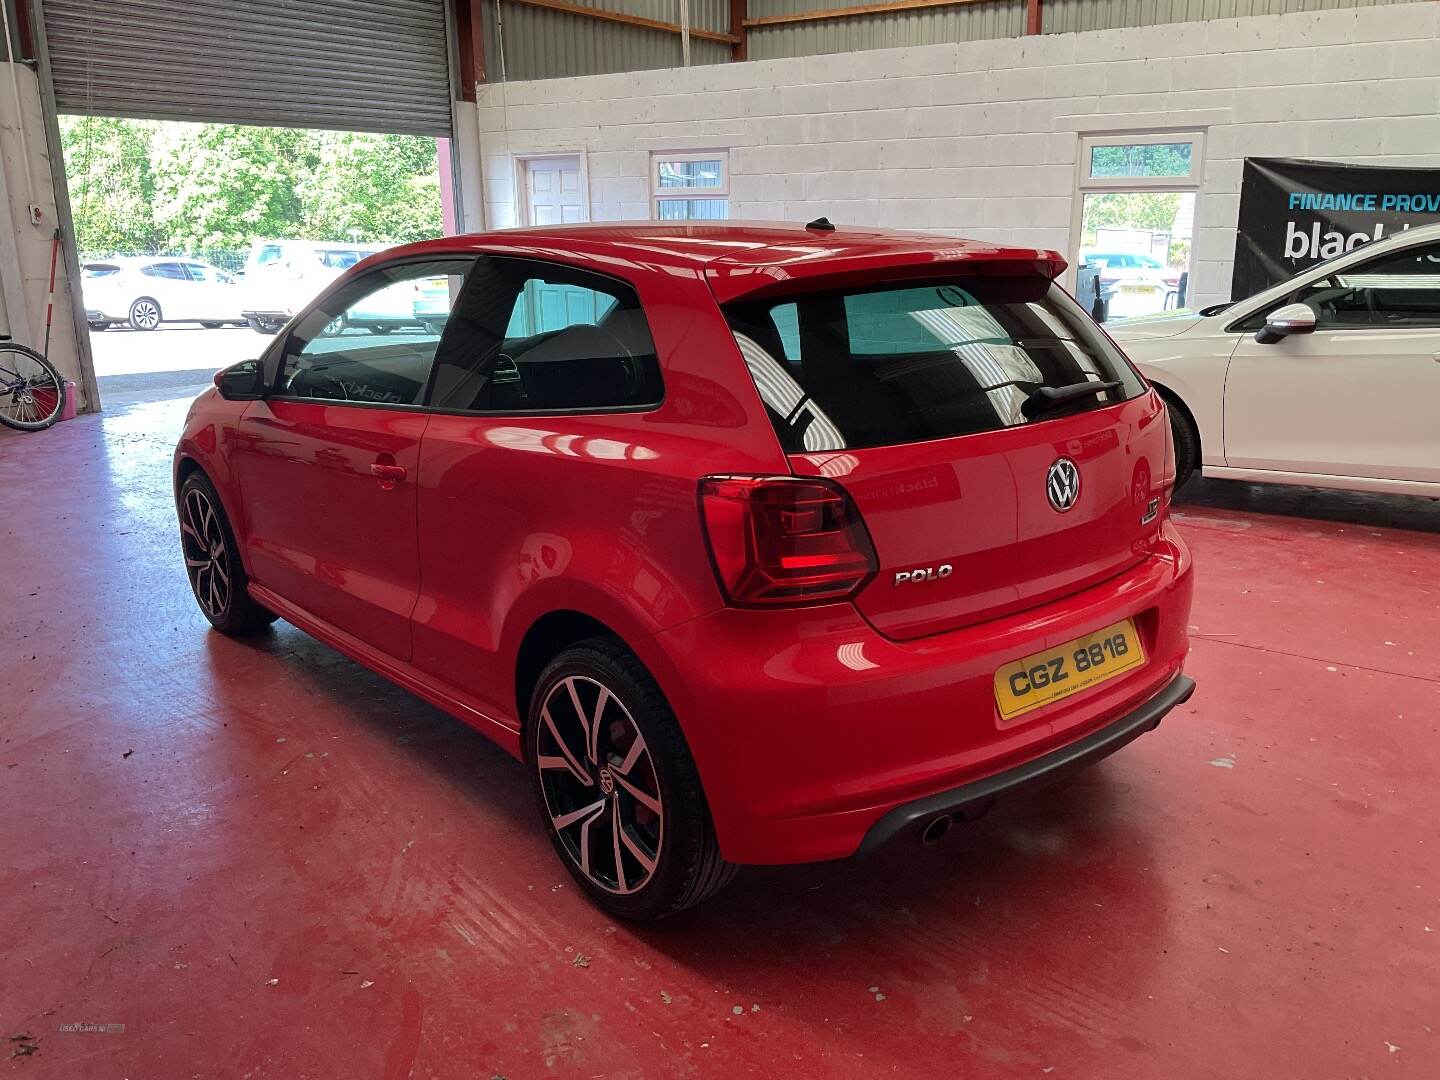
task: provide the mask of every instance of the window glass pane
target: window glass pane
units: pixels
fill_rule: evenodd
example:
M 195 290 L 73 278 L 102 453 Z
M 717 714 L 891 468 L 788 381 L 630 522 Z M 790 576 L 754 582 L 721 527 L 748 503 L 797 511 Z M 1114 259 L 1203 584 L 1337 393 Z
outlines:
M 323 266 L 333 269 L 347 269 L 369 255 L 373 251 L 350 248 L 343 249 L 335 248 L 333 249 L 320 249 L 315 252 L 315 257 Z
M 1331 329 L 1440 327 L 1440 245 L 1432 245 L 1368 262 L 1308 286 L 1297 298 L 1316 311 L 1317 327 Z
M 457 300 L 439 356 L 431 404 L 437 408 L 481 412 L 582 410 L 653 405 L 661 401 L 662 389 L 658 361 L 639 296 L 624 282 L 577 269 L 519 259 L 498 257 L 481 259 L 469 284 Z
M 1193 144 L 1189 142 L 1176 143 L 1096 146 L 1091 147 L 1089 175 L 1094 178 L 1119 177 L 1189 177 L 1192 167 Z
M 663 199 L 657 200 L 657 215 L 660 220 L 724 220 L 728 218 L 728 200 L 724 199 Z
M 1120 388 L 1075 399 L 1075 410 L 1100 407 L 1144 393 L 1144 385 L 1131 367 L 1066 294 L 1045 277 L 993 277 L 947 279 L 901 288 L 821 291 L 782 301 L 739 302 L 726 308 L 732 329 L 784 447 L 791 452 L 889 445 L 969 434 L 1027 423 L 1021 406 L 1037 388 L 1117 380 Z M 775 317 L 779 306 L 793 306 L 805 354 L 799 363 L 781 361 L 773 351 L 786 317 Z
M 656 165 L 659 188 L 720 188 L 724 186 L 724 161 L 718 158 L 709 160 L 695 160 L 677 161 L 657 160 Z
M 1076 283 L 1076 297 L 1097 320 L 1153 315 L 1164 310 L 1186 307 L 1191 292 L 1188 275 L 1194 226 L 1196 195 L 1192 192 L 1116 191 L 1084 193 L 1082 202 L 1081 243 Z
M 783 358 L 791 362 L 799 362 L 801 358 L 801 350 L 798 319 L 798 305 L 794 303 L 784 303 L 777 306 L 771 310 L 770 317 L 776 328 L 783 353 Z
M 396 265 L 366 274 L 330 301 L 302 317 L 287 344 L 278 391 L 280 395 L 401 406 L 420 405 L 439 343 L 450 316 L 451 297 L 458 293 L 472 262 L 454 259 Z

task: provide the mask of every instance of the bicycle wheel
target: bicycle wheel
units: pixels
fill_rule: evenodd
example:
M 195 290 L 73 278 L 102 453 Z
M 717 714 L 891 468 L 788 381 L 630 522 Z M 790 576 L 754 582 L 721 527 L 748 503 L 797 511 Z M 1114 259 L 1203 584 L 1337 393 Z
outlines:
M 29 348 L 15 343 L 2 343 L 0 347 L 0 423 L 24 431 L 37 431 L 48 427 L 58 419 L 64 402 L 64 382 L 55 367 L 40 354 Z

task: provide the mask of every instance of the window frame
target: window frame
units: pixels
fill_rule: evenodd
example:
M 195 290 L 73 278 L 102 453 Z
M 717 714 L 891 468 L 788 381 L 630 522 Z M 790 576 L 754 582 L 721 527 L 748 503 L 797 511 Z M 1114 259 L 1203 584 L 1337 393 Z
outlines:
M 618 275 L 554 259 L 544 259 L 517 253 L 477 250 L 466 252 L 398 258 L 367 269 L 362 278 L 399 266 L 452 259 L 471 264 L 460 289 L 467 288 L 472 273 L 481 258 L 505 259 L 581 273 L 615 283 L 632 291 L 638 300 L 656 351 L 656 360 L 660 375 L 660 394 L 655 402 L 646 404 L 557 409 L 479 410 L 436 407 L 432 402 L 437 368 L 433 361 L 425 385 L 421 403 L 412 405 L 391 403 L 307 398 L 282 393 L 277 390 L 289 344 L 296 334 L 294 328 L 279 336 L 264 355 L 263 399 L 369 409 L 388 409 L 437 415 L 482 418 L 524 417 L 532 418 L 604 415 L 657 412 L 668 402 L 668 383 L 659 343 L 654 338 L 653 325 L 642 290 L 636 283 Z M 342 276 L 305 309 L 305 315 L 317 309 L 331 296 L 353 284 Z
M 639 302 L 652 343 L 656 348 L 656 363 L 660 376 L 660 394 L 655 402 L 643 404 L 555 409 L 495 409 L 487 410 L 440 408 L 431 404 L 437 370 L 433 365 L 424 396 L 424 407 L 430 414 L 484 418 L 503 417 L 552 417 L 623 414 L 655 412 L 664 406 L 668 397 L 668 387 L 659 344 L 654 337 L 651 320 L 642 291 L 635 283 L 615 274 L 606 273 L 590 267 L 518 253 L 481 251 L 474 254 L 476 263 L 482 258 L 498 259 L 544 267 L 553 267 L 572 274 L 579 274 L 615 283 L 632 291 Z
M 1205 129 L 1183 129 L 1081 133 L 1076 161 L 1069 244 L 1070 261 L 1063 278 L 1066 287 L 1073 293 L 1078 281 L 1085 198 L 1087 194 L 1120 193 L 1127 192 L 1195 194 L 1195 203 L 1192 222 L 1199 223 L 1202 182 L 1204 174 Z M 1093 177 L 1089 174 L 1092 150 L 1096 147 L 1113 146 L 1169 145 L 1187 142 L 1191 144 L 1190 172 L 1183 177 Z M 1191 297 L 1194 293 L 1195 250 L 1198 228 L 1193 223 L 1189 264 Z
M 1200 130 L 1171 131 L 1111 134 L 1099 133 L 1082 135 L 1080 143 L 1080 152 L 1077 164 L 1078 190 L 1089 193 L 1112 191 L 1127 192 L 1141 190 L 1161 192 L 1198 190 L 1203 173 L 1204 132 Z M 1187 143 L 1191 145 L 1190 170 L 1184 176 L 1125 176 L 1095 177 L 1090 174 L 1092 151 L 1098 147 L 1177 145 Z
M 728 148 L 696 151 L 650 151 L 649 174 L 651 194 L 650 208 L 654 220 L 674 220 L 660 218 L 659 205 L 661 201 L 721 201 L 725 203 L 726 214 L 724 219 L 683 219 L 687 221 L 729 220 L 730 210 L 730 173 Z M 659 168 L 661 162 L 720 161 L 722 183 L 717 187 L 682 186 L 665 188 L 661 186 Z
M 264 399 L 347 407 L 412 411 L 435 411 L 428 406 L 435 370 L 433 358 L 423 385 L 422 401 L 413 404 L 326 399 L 305 397 L 282 392 L 279 387 L 290 345 L 297 335 L 297 329 L 292 328 L 277 339 L 265 361 Z M 471 252 L 411 256 L 393 260 L 370 268 L 351 280 L 347 271 L 310 304 L 297 319 L 323 309 L 322 305 L 334 296 L 367 279 L 402 266 L 450 261 L 467 264 L 461 289 L 465 288 L 481 253 Z M 361 299 L 391 286 L 387 286 L 358 295 L 346 310 Z M 443 331 L 437 344 L 437 351 L 445 336 Z M 377 345 L 384 339 L 377 339 Z
M 1227 333 L 1252 334 L 1263 328 L 1271 313 L 1283 306 L 1305 302 L 1301 297 L 1303 293 L 1323 282 L 1334 280 L 1337 275 L 1365 273 L 1366 268 L 1378 262 L 1414 251 L 1417 260 L 1427 248 L 1434 248 L 1440 254 L 1440 240 L 1417 242 L 1398 249 L 1388 248 L 1344 267 L 1329 266 L 1324 273 L 1312 277 L 1306 272 L 1296 278 L 1287 292 L 1264 303 L 1237 317 L 1224 328 Z M 1322 325 L 1317 312 L 1316 333 L 1346 332 L 1399 332 L 1410 333 L 1440 329 L 1440 315 L 1434 325 L 1381 326 L 1377 325 Z M 1437 276 L 1440 276 L 1440 261 L 1436 265 Z M 1366 244 L 1356 249 L 1357 253 L 1370 245 Z M 1323 264 L 1317 264 L 1312 270 L 1319 270 Z M 1297 280 L 1301 276 L 1306 276 L 1304 281 Z

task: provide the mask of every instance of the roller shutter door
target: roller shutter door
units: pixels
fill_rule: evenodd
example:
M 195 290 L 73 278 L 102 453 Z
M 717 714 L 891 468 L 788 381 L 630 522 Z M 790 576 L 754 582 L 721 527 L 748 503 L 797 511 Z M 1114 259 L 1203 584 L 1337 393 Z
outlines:
M 450 136 L 451 96 L 444 0 L 43 0 L 44 21 L 57 103 L 62 112 L 164 119 Z

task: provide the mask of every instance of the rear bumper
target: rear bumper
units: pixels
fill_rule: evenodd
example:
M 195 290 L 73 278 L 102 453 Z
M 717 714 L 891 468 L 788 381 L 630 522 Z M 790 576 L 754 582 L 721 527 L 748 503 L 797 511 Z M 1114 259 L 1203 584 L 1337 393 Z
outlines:
M 945 792 L 919 799 L 892 809 L 870 828 L 856 852 L 856 856 L 868 855 L 901 834 L 922 829 L 926 823 L 943 814 L 969 820 L 985 814 L 1000 796 L 1055 781 L 1106 757 L 1143 734 L 1154 729 L 1171 709 L 1189 700 L 1196 688 L 1193 680 L 1178 674 L 1164 689 L 1127 715 L 1092 734 L 1019 766 Z
M 959 630 L 911 641 L 890 640 L 877 632 L 849 603 L 779 612 L 722 609 L 633 644 L 662 686 L 684 730 L 699 769 L 723 853 L 735 863 L 787 863 L 842 858 L 854 854 L 888 814 L 1031 765 L 1122 722 L 1177 682 L 1188 648 L 1187 627 L 1193 581 L 1188 550 L 1167 523 L 1155 553 L 1117 577 L 1050 604 Z M 1127 616 L 1136 620 L 1148 663 L 1006 724 L 998 715 L 993 690 L 994 671 L 1013 660 L 1103 628 Z

